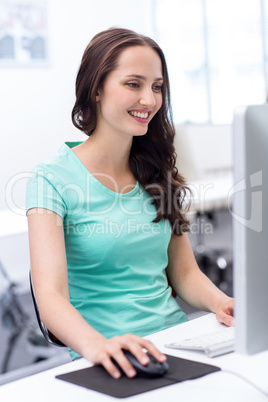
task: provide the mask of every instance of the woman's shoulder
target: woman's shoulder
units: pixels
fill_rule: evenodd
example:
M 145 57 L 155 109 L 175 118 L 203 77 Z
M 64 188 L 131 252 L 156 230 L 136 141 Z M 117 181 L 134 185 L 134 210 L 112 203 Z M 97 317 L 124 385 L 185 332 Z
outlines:
M 49 157 L 45 160 L 36 164 L 32 170 L 33 174 L 42 174 L 42 172 L 52 173 L 58 175 L 64 175 L 68 176 L 73 170 L 74 161 L 72 155 L 70 144 L 66 142 L 59 148 L 58 153 Z M 78 143 L 73 143 L 76 144 Z

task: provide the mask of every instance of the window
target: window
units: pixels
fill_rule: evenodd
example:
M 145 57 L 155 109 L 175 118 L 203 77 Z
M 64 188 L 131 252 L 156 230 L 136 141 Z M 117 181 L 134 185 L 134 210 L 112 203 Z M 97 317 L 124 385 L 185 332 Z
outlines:
M 155 8 L 156 39 L 165 52 L 169 69 L 174 120 L 177 123 L 194 123 L 231 124 L 234 108 L 238 105 L 260 103 L 265 102 L 268 92 L 268 0 L 156 0 Z

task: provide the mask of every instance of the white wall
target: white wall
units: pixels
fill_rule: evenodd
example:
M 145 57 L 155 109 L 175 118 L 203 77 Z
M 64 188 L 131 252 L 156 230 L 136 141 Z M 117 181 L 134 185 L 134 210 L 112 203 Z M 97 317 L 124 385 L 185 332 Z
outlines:
M 133 29 L 139 32 L 152 36 L 153 32 L 153 15 L 151 9 L 153 0 L 135 0 L 135 2 L 128 0 L 49 0 L 49 47 L 50 59 L 48 67 L 32 68 L 0 68 L 0 134 L 1 138 L 0 155 L 0 210 L 8 208 L 5 199 L 5 187 L 9 183 L 8 199 L 10 204 L 11 196 L 14 203 L 20 208 L 24 207 L 26 179 L 20 179 L 37 163 L 56 153 L 61 144 L 67 140 L 76 140 L 85 139 L 85 135 L 73 127 L 70 116 L 74 101 L 74 85 L 77 71 L 84 49 L 94 34 L 112 26 L 118 26 Z M 12 187 L 12 195 L 10 191 L 11 183 L 15 182 L 14 176 L 19 179 Z

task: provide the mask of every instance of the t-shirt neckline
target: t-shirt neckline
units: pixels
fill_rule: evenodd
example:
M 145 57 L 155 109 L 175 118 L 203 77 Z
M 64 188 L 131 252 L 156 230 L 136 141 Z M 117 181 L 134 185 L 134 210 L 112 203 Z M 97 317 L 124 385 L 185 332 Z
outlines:
M 138 180 L 136 183 L 135 187 L 130 191 L 126 193 L 122 193 L 114 191 L 110 189 L 101 183 L 86 167 L 78 157 L 72 150 L 72 148 L 78 145 L 82 144 L 82 141 L 78 141 L 74 142 L 65 142 L 62 147 L 66 149 L 68 153 L 79 167 L 81 169 L 89 175 L 96 184 L 100 188 L 108 194 L 113 196 L 114 197 L 129 197 L 134 195 L 139 192 L 140 192 L 140 186 Z

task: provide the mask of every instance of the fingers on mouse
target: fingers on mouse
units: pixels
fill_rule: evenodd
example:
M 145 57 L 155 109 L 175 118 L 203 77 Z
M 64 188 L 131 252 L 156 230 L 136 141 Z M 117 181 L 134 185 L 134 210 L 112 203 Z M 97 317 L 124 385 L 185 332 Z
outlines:
M 134 355 L 129 351 L 124 351 L 125 356 L 129 361 L 136 372 L 138 377 L 151 378 L 160 377 L 164 375 L 168 370 L 169 366 L 167 362 L 162 363 L 158 361 L 149 353 L 147 353 L 147 355 L 150 359 L 148 364 L 146 365 L 142 365 Z M 120 370 L 122 373 L 122 369 L 116 364 L 117 366 Z

